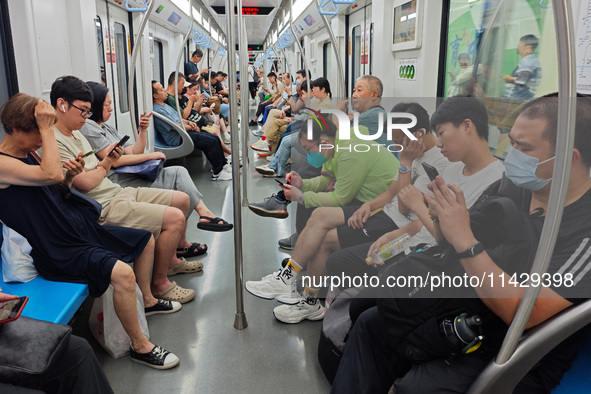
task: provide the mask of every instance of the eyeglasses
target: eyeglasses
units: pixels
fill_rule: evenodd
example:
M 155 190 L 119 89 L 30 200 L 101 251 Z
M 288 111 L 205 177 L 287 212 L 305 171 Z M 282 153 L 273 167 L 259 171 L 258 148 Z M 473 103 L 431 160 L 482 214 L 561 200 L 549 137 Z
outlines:
M 91 115 L 92 117 L 93 112 L 89 110 L 87 110 L 80 108 L 73 104 L 69 103 L 71 106 L 81 111 L 81 116 L 87 118 L 89 118 Z
M 315 148 L 313 147 L 318 146 L 321 144 L 319 143 L 313 143 L 312 145 L 307 147 L 302 144 L 301 144 L 304 149 L 307 153 L 310 153 L 310 149 Z

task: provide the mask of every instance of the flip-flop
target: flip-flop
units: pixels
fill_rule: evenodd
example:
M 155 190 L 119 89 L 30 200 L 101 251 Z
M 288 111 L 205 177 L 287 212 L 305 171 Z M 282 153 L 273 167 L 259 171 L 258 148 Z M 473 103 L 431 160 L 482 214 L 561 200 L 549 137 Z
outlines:
M 192 261 L 188 261 L 184 258 L 180 258 L 181 262 L 176 266 L 172 268 L 167 271 L 167 276 L 173 276 L 177 274 L 186 274 L 198 272 L 202 271 L 203 267 L 203 263 L 196 260 Z
M 233 228 L 233 224 L 231 224 L 219 217 L 214 218 L 206 216 L 201 216 L 200 219 L 205 219 L 210 222 L 199 222 L 197 226 L 198 228 L 203 230 L 220 232 L 224 231 L 228 231 Z M 221 221 L 223 223 L 217 223 Z
M 181 258 L 185 258 L 197 256 L 202 255 L 207 252 L 207 245 L 204 244 L 204 247 L 199 246 L 202 244 L 198 243 L 192 243 L 190 247 L 184 248 L 177 248 L 176 253 L 177 257 Z

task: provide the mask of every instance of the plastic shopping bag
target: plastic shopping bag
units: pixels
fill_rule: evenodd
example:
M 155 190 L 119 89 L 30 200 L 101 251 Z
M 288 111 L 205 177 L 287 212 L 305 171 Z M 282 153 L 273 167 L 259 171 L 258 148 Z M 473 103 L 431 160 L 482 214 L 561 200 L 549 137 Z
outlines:
M 95 299 L 91 312 L 89 320 L 89 327 L 94 337 L 111 356 L 116 359 L 129 354 L 130 339 L 125 331 L 114 310 L 113 295 L 114 290 L 111 284 L 106 291 L 101 297 Z M 140 327 L 144 335 L 149 339 L 149 331 L 145 315 L 142 293 L 136 283 L 137 314 Z

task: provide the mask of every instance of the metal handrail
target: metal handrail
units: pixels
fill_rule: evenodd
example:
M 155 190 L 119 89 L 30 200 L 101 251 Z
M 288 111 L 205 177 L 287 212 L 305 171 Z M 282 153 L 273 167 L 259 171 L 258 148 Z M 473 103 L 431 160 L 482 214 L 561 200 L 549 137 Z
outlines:
M 576 114 L 576 84 L 574 40 L 574 30 L 572 22 L 572 10 L 568 0 L 553 0 L 553 4 L 559 66 L 558 103 L 558 115 L 557 130 L 562 131 L 557 135 L 555 155 L 555 161 L 547 213 L 531 273 L 541 276 L 548 268 L 560 226 L 568 187 L 574 142 L 574 130 Z M 536 302 L 541 288 L 537 286 L 531 286 L 526 289 L 516 314 L 510 326 L 498 355 L 494 364 L 504 366 L 514 353 Z M 505 387 L 510 383 L 507 379 L 503 381 L 496 381 L 495 373 L 488 370 L 486 374 L 482 373 L 470 389 L 470 393 L 488 393 L 505 392 L 499 386 Z
M 341 87 L 340 91 L 342 95 L 340 97 L 344 99 L 348 97 L 345 91 L 345 80 L 344 71 L 342 63 L 341 58 L 338 51 L 336 38 L 332 29 L 325 15 L 319 14 L 329 34 L 329 37 L 332 43 L 333 50 L 337 62 L 337 66 L 339 78 L 341 83 Z M 320 0 L 316 0 L 316 3 L 320 11 Z M 347 3 L 340 3 L 343 4 L 349 4 Z M 338 93 L 339 89 L 336 90 Z
M 300 51 L 300 55 L 304 62 L 304 67 L 306 74 L 306 80 L 308 96 L 311 94 L 310 83 L 311 75 L 309 71 L 308 61 L 306 57 L 304 56 L 304 52 L 300 42 L 297 38 L 296 31 L 293 26 L 293 0 L 289 0 L 290 8 L 290 28 L 292 32 L 294 41 L 295 41 Z
M 244 78 L 248 73 L 248 55 L 247 50 L 248 48 L 246 26 L 242 13 L 242 0 L 238 0 L 238 11 L 240 15 L 238 19 L 239 39 L 241 39 L 239 43 L 239 57 L 243 60 L 239 65 L 241 80 L 240 98 L 241 102 L 241 124 L 246 125 L 249 118 L 249 92 L 248 88 L 244 86 Z M 247 163 L 250 156 L 245 153 L 249 151 L 249 142 L 246 134 L 243 134 L 242 139 L 242 152 L 244 152 L 244 158 L 245 162 L 242 169 L 242 207 L 247 207 L 249 203 L 248 200 L 248 168 Z M 231 77 L 236 78 L 235 74 Z
M 143 32 L 156 1 L 151 1 L 150 4 L 142 18 L 136 39 L 134 42 L 134 46 L 132 52 L 130 68 L 130 76 L 128 86 L 128 100 L 131 124 L 135 139 L 137 140 L 138 136 L 137 126 L 135 120 L 136 115 L 135 112 L 135 102 L 133 92 L 136 63 L 143 36 Z M 146 100 L 143 100 L 143 107 L 145 113 L 147 111 Z
M 233 195 L 234 244 L 235 264 L 236 304 L 236 312 L 234 322 L 234 328 L 239 329 L 245 329 L 248 325 L 244 311 L 243 288 L 243 265 L 242 242 L 242 223 L 240 197 L 241 193 L 240 184 L 240 171 L 238 138 L 238 117 L 237 100 L 230 100 L 231 143 L 232 155 L 232 177 Z M 234 76 L 229 81 L 230 92 L 237 92 L 235 54 L 235 36 L 233 22 L 234 8 L 234 4 L 233 0 L 225 0 L 226 7 L 227 37 L 227 48 L 228 74 Z M 242 17 L 241 8 L 238 13 L 238 18 Z M 243 127 L 246 123 L 248 119 L 242 119 Z M 248 138 L 244 134 L 242 138 Z
M 184 129 L 172 120 L 167 117 L 160 114 L 154 111 L 153 116 L 163 121 L 169 125 L 178 132 L 182 140 L 181 144 L 177 147 L 159 147 L 155 145 L 155 151 L 161 151 L 166 155 L 167 159 L 171 159 L 183 157 L 188 155 L 194 151 L 194 145 L 193 141 L 185 129 Z M 155 134 L 157 132 L 155 128 L 154 130 Z
M 178 83 L 179 79 L 178 74 L 179 74 L 178 70 L 180 66 L 181 58 L 184 50 L 184 46 L 190 34 L 193 29 L 194 22 L 193 15 L 193 8 L 194 7 L 190 6 L 190 15 L 191 25 L 188 30 L 180 46 L 175 69 L 175 82 L 174 80 L 175 87 L 175 93 L 174 95 L 176 106 L 177 111 L 180 119 L 183 120 L 182 113 L 180 107 L 178 89 Z

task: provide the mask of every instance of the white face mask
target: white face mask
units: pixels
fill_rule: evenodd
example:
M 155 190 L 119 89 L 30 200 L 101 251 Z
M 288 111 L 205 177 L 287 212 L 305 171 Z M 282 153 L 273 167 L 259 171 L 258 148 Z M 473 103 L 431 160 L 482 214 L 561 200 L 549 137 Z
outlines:
M 550 158 L 541 162 L 536 158 L 528 155 L 516 149 L 511 148 L 505 159 L 505 172 L 507 177 L 517 186 L 534 191 L 539 190 L 548 184 L 552 179 L 539 179 L 536 175 L 536 170 L 538 166 L 554 159 L 555 157 Z

